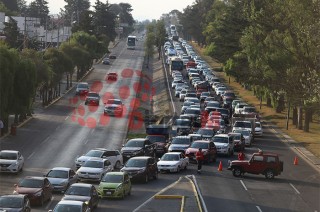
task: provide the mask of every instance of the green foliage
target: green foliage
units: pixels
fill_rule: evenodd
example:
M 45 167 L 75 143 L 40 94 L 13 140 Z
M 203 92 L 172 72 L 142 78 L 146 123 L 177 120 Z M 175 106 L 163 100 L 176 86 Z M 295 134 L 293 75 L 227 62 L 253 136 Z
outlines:
M 48 17 L 49 13 L 49 11 L 48 2 L 45 0 L 35 0 L 31 1 L 27 9 L 26 13 L 27 13 L 26 15 L 30 17 L 35 17 L 40 18 L 40 25 L 44 26 L 46 25 L 46 21 Z

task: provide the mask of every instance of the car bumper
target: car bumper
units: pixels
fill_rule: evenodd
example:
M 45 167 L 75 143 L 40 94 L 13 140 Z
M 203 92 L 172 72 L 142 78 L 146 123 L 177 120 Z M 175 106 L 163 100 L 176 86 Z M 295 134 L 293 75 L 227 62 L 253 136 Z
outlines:
M 160 167 L 162 166 L 158 167 L 158 171 L 161 172 L 166 172 L 164 171 L 171 172 L 177 172 L 178 170 L 178 168 L 176 167 Z
M 217 154 L 225 154 L 225 155 L 229 154 L 229 150 L 227 149 L 217 149 Z
M 118 191 L 114 189 L 105 189 L 107 190 L 99 191 L 98 190 L 98 194 L 100 198 L 121 198 L 122 196 L 122 192 L 124 191 L 120 190 Z
M 53 190 L 54 192 L 58 192 L 65 191 L 67 188 L 67 186 L 57 185 L 53 185 Z
M 15 173 L 19 172 L 19 171 L 18 167 L 14 168 L 8 167 L 1 167 L 0 169 L 0 173 Z
M 80 175 L 79 173 L 78 178 L 78 180 L 81 181 L 100 181 L 101 177 L 101 175 Z

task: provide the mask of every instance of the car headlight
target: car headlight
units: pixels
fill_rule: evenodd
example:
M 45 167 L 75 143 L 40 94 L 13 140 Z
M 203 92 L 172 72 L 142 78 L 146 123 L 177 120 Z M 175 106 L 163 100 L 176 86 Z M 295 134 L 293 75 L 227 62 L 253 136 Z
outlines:
M 122 184 L 118 185 L 119 186 L 115 189 L 116 191 L 116 192 L 122 189 Z

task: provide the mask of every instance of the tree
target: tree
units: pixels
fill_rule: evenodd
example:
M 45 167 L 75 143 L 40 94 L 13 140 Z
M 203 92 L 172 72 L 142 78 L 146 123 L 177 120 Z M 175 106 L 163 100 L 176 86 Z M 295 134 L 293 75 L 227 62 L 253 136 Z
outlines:
M 164 21 L 160 20 L 161 21 L 157 21 L 156 25 L 155 40 L 155 44 L 157 48 L 159 56 L 159 60 L 160 59 L 161 53 L 161 49 L 164 44 L 166 35 L 166 31 Z
M 85 13 L 85 12 L 89 11 L 90 5 L 90 1 L 88 0 L 64 0 L 66 4 L 64 7 L 64 17 L 66 21 L 66 25 L 67 24 L 69 23 L 71 27 L 74 23 L 79 24 L 80 22 L 80 18 L 81 14 Z
M 4 24 L 5 26 L 3 30 L 3 33 L 6 37 L 6 39 L 5 39 L 8 45 L 12 48 L 18 48 L 21 42 L 19 44 L 19 39 L 21 36 L 19 32 L 19 30 L 17 26 L 17 22 L 12 18 L 9 15 L 9 22 L 5 22 Z
M 40 25 L 42 26 L 46 26 L 47 21 L 49 12 L 48 2 L 45 0 L 35 0 L 31 2 L 30 2 L 29 6 L 27 9 L 27 13 L 26 15 L 30 17 L 35 17 L 40 18 Z
M 17 0 L 1 0 L 1 4 L 2 2 L 8 10 L 9 9 L 11 11 L 18 11 L 18 7 Z

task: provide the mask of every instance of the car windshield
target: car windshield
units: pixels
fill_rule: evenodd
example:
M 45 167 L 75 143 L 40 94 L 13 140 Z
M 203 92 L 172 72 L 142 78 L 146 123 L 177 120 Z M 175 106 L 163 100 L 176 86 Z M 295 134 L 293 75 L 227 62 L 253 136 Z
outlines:
M 114 175 L 108 174 L 106 175 L 105 175 L 101 181 L 103 182 L 112 183 L 122 183 L 123 181 L 123 175 Z
M 250 132 L 246 130 L 241 131 L 242 135 L 245 136 L 249 136 L 250 134 Z
M 172 143 L 173 144 L 190 144 L 190 139 L 188 138 L 173 138 Z
M 26 178 L 22 180 L 21 180 L 18 185 L 19 187 L 34 188 L 42 188 L 43 184 L 43 180 L 38 179 L 34 179 Z
M 86 84 L 78 84 L 77 87 L 80 88 L 88 88 L 88 85 Z
M 255 123 L 256 127 L 255 125 L 256 128 L 261 128 L 261 124 L 258 122 Z
M 16 153 L 8 152 L 0 152 L 0 159 L 13 160 L 17 160 L 17 154 Z
M 0 208 L 22 208 L 23 202 L 23 198 L 19 197 L 7 196 L 4 196 L 0 197 Z M 5 209 L 4 211 L 6 211 Z
M 185 114 L 199 115 L 200 115 L 201 110 L 200 112 L 200 110 L 196 110 L 191 108 L 187 108 L 189 109 L 186 109 Z
M 251 123 L 249 122 L 236 122 L 234 125 L 234 127 L 249 128 L 251 128 Z
M 91 150 L 84 156 L 93 157 L 100 157 L 104 154 L 103 153 L 102 151 L 95 150 Z
M 54 212 L 77 212 L 82 211 L 81 206 L 79 205 L 71 205 L 63 204 L 59 204 L 54 208 Z
M 115 104 L 120 105 L 121 103 L 121 101 L 119 100 L 113 99 L 109 99 L 107 102 L 107 104 Z
M 129 159 L 126 164 L 125 166 L 128 167 L 145 167 L 147 162 L 147 160 L 135 159 Z
M 214 135 L 214 131 L 211 129 L 202 129 L 200 128 L 197 132 L 197 134 L 206 135 L 212 135 L 213 136 Z
M 163 136 L 149 136 L 147 137 L 150 142 L 153 143 L 157 142 L 162 143 L 166 143 L 166 138 Z
M 218 111 L 222 114 L 227 115 L 229 115 L 229 110 L 222 108 L 218 108 L 217 111 Z
M 177 119 L 175 123 L 175 125 L 186 126 L 190 126 L 190 121 L 188 120 L 183 120 L 179 119 L 181 120 Z
M 103 161 L 89 161 L 91 160 L 87 161 L 81 166 L 83 167 L 98 168 L 103 168 Z
M 70 195 L 85 196 L 90 196 L 90 189 L 89 187 L 77 186 L 70 186 L 65 193 L 66 195 Z
M 200 142 L 193 142 L 191 146 L 193 148 L 199 149 L 200 148 L 204 149 L 208 149 L 208 143 Z
M 125 147 L 143 147 L 144 143 L 144 140 L 129 140 L 125 145 Z
M 244 112 L 248 112 L 252 113 L 255 112 L 255 108 L 251 108 L 245 107 L 244 110 Z
M 95 93 L 90 93 L 89 92 L 88 97 L 99 97 L 99 94 Z
M 207 105 L 207 107 L 214 107 L 219 108 L 220 107 L 220 103 L 218 102 L 208 102 Z
M 217 136 L 213 138 L 214 142 L 221 143 L 228 143 L 228 138 L 226 137 L 221 137 Z
M 68 171 L 60 170 L 51 170 L 47 175 L 47 177 L 56 178 L 61 178 L 65 179 L 68 178 Z
M 161 161 L 178 161 L 179 159 L 179 155 L 173 154 L 165 154 L 161 157 Z

